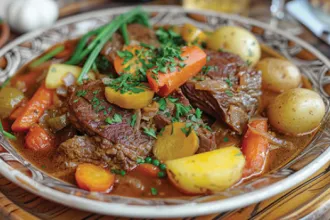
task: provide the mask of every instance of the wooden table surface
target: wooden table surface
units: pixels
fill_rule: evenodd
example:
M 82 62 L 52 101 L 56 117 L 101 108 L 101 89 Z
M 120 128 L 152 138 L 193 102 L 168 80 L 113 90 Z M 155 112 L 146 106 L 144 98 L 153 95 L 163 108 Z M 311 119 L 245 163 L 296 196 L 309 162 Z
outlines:
M 311 177 L 311 178 L 285 192 L 265 201 L 237 210 L 225 213 L 219 213 L 212 215 L 194 218 L 190 219 L 206 220 L 211 219 L 301 219 L 330 219 L 330 162 Z M 28 220 L 43 219 L 84 219 L 88 220 L 97 219 L 125 219 L 123 218 L 109 217 L 69 208 L 59 204 L 51 202 L 28 192 L 4 178 L 0 175 L 0 219 Z M 61 17 L 64 17 L 91 10 L 101 8 L 125 5 L 122 1 L 117 2 L 105 0 L 86 0 L 68 5 L 62 5 L 60 13 Z M 252 0 L 250 5 L 249 16 L 256 19 L 269 14 L 270 1 Z M 330 58 L 330 47 L 326 44 L 317 38 L 308 30 L 304 28 L 303 33 L 298 36 L 311 44 L 323 53 Z M 146 4 L 179 4 L 181 1 L 171 0 L 150 1 Z M 14 39 L 20 35 L 11 32 L 10 40 Z M 61 5 L 63 1 L 59 0 Z

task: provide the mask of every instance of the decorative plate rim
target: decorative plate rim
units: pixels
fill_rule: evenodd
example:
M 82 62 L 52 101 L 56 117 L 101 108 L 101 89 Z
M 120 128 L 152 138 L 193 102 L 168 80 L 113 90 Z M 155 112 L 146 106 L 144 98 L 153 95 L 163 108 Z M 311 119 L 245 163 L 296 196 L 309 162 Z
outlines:
M 328 147 L 323 153 L 306 166 L 300 170 L 286 178 L 263 188 L 251 192 L 217 201 L 200 203 L 191 203 L 175 205 L 145 206 L 103 202 L 76 196 L 57 191 L 41 184 L 25 175 L 19 171 L 15 170 L 2 160 L 0 160 L 0 173 L 11 181 L 29 191 L 40 196 L 59 203 L 75 208 L 107 215 L 135 217 L 163 218 L 197 216 L 219 212 L 223 212 L 244 207 L 249 205 L 266 199 L 287 190 L 306 179 L 328 162 L 330 158 L 330 148 Z M 212 15 L 240 22 L 246 24 L 252 24 L 262 28 L 281 35 L 288 39 L 301 45 L 316 56 L 330 68 L 330 61 L 315 48 L 306 42 L 281 30 L 275 29 L 264 23 L 250 18 L 204 10 L 198 10 L 184 9 L 178 6 L 142 6 L 148 11 L 155 11 L 159 12 L 166 11 L 176 11 L 193 12 L 205 15 Z M 124 12 L 134 7 L 119 7 L 90 12 L 66 18 L 59 21 L 53 26 L 26 34 L 13 41 L 0 50 L 0 58 L 9 50 L 29 39 L 36 37 L 48 30 L 71 23 L 104 15 L 110 15 L 114 12 Z

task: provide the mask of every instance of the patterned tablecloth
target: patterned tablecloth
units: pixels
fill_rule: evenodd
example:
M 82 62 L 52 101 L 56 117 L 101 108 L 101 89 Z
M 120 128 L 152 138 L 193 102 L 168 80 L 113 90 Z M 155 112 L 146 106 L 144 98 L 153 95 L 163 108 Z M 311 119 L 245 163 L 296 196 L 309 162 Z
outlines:
M 187 219 L 198 219 L 202 220 L 215 219 L 312 219 L 330 219 L 330 162 L 311 177 L 311 178 L 299 184 L 283 193 L 264 201 L 247 207 L 229 212 L 194 218 L 184 218 Z M 69 208 L 49 201 L 28 192 L 4 178 L 0 175 L 0 219 L 25 219 L 29 220 L 40 219 L 124 219 L 124 218 L 109 217 Z M 86 1 L 80 1 L 66 5 L 61 10 L 61 17 L 79 13 L 89 10 L 99 8 L 118 6 L 123 4 L 105 0 Z M 329 46 L 317 38 L 313 36 L 311 32 L 304 28 L 303 33 L 299 36 L 314 46 L 330 58 L 330 50 Z M 264 1 L 252 0 L 249 15 L 251 17 L 258 18 L 269 14 L 269 1 Z M 147 4 L 177 4 L 179 1 L 171 0 L 165 0 L 161 1 L 154 1 Z M 11 34 L 10 39 L 16 38 L 19 35 Z

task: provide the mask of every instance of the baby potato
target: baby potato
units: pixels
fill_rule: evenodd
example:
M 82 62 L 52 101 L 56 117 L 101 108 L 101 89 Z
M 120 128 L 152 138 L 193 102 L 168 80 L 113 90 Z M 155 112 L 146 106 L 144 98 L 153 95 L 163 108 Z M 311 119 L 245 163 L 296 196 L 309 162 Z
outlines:
M 286 91 L 290 89 L 296 88 L 300 85 L 301 81 L 301 75 L 299 69 L 295 65 L 288 61 L 280 59 L 274 58 L 266 58 L 257 63 L 256 69 L 262 71 L 262 84 L 263 88 L 276 92 L 282 92 Z
M 246 30 L 240 27 L 232 26 L 223 26 L 215 31 L 208 37 L 207 42 L 207 48 L 214 50 L 223 50 L 240 56 L 243 60 L 247 62 L 248 65 L 253 66 L 259 61 L 261 55 L 261 51 L 260 46 L 257 40 L 253 34 Z
M 295 88 L 297 89 L 292 89 L 285 92 L 276 97 L 274 101 L 268 106 L 267 115 L 268 115 L 269 123 L 280 132 L 286 134 L 296 136 L 303 135 L 311 132 L 318 127 L 325 113 L 325 105 L 322 99 L 319 94 L 311 90 L 300 88 Z
M 226 147 L 216 150 L 187 157 L 168 161 L 165 162 L 167 169 L 167 173 L 170 180 L 179 190 L 187 194 L 199 194 L 215 192 L 223 190 L 231 186 L 240 180 L 245 164 L 245 158 L 239 148 L 231 146 L 230 147 Z
M 199 147 L 199 141 L 198 137 L 196 133 L 192 128 L 191 132 L 186 136 L 182 129 L 186 129 L 186 123 L 180 122 L 174 122 L 174 123 L 166 126 L 164 130 L 161 134 L 157 135 L 157 139 L 154 147 L 153 152 L 157 159 L 164 161 L 176 159 L 185 157 L 190 156 L 195 154 Z
M 192 44 L 196 42 L 196 43 L 200 44 L 204 42 L 205 41 L 207 37 L 205 33 L 200 29 L 193 25 L 188 23 L 184 24 L 181 30 L 182 37 L 188 44 Z

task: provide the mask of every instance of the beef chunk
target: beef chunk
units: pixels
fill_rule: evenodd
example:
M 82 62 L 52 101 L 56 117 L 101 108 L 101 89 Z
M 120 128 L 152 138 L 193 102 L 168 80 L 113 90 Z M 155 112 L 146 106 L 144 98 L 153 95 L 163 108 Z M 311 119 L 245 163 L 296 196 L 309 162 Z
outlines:
M 210 70 L 207 72 L 202 72 L 182 86 L 182 90 L 193 106 L 197 107 L 212 116 L 227 123 L 232 129 L 240 134 L 242 134 L 246 127 L 249 117 L 253 116 L 257 110 L 259 97 L 261 94 L 261 73 L 247 66 L 238 56 L 228 53 L 212 51 L 206 51 L 209 59 L 205 68 Z
M 153 29 L 144 26 L 140 24 L 129 24 L 127 28 L 130 40 L 134 43 L 143 43 L 151 45 L 157 47 L 159 46 L 159 41 L 158 43 L 157 37 Z M 103 48 L 101 52 L 102 55 L 106 56 L 112 64 L 115 58 L 117 50 L 122 50 L 124 43 L 123 37 L 119 34 L 115 33 L 112 37 L 111 41 L 107 42 Z
M 135 129 L 130 126 L 131 119 L 135 112 L 132 110 L 126 110 L 121 108 L 106 101 L 104 93 L 105 87 L 101 81 L 92 81 L 80 86 L 71 88 L 69 92 L 68 106 L 69 114 L 69 119 L 74 127 L 83 133 L 93 137 L 93 143 L 95 146 L 94 157 L 96 153 L 98 158 L 111 167 L 119 167 L 122 169 L 129 170 L 135 167 L 137 158 L 143 158 L 148 155 L 152 147 L 154 140 L 148 136 L 142 133 L 141 129 Z

